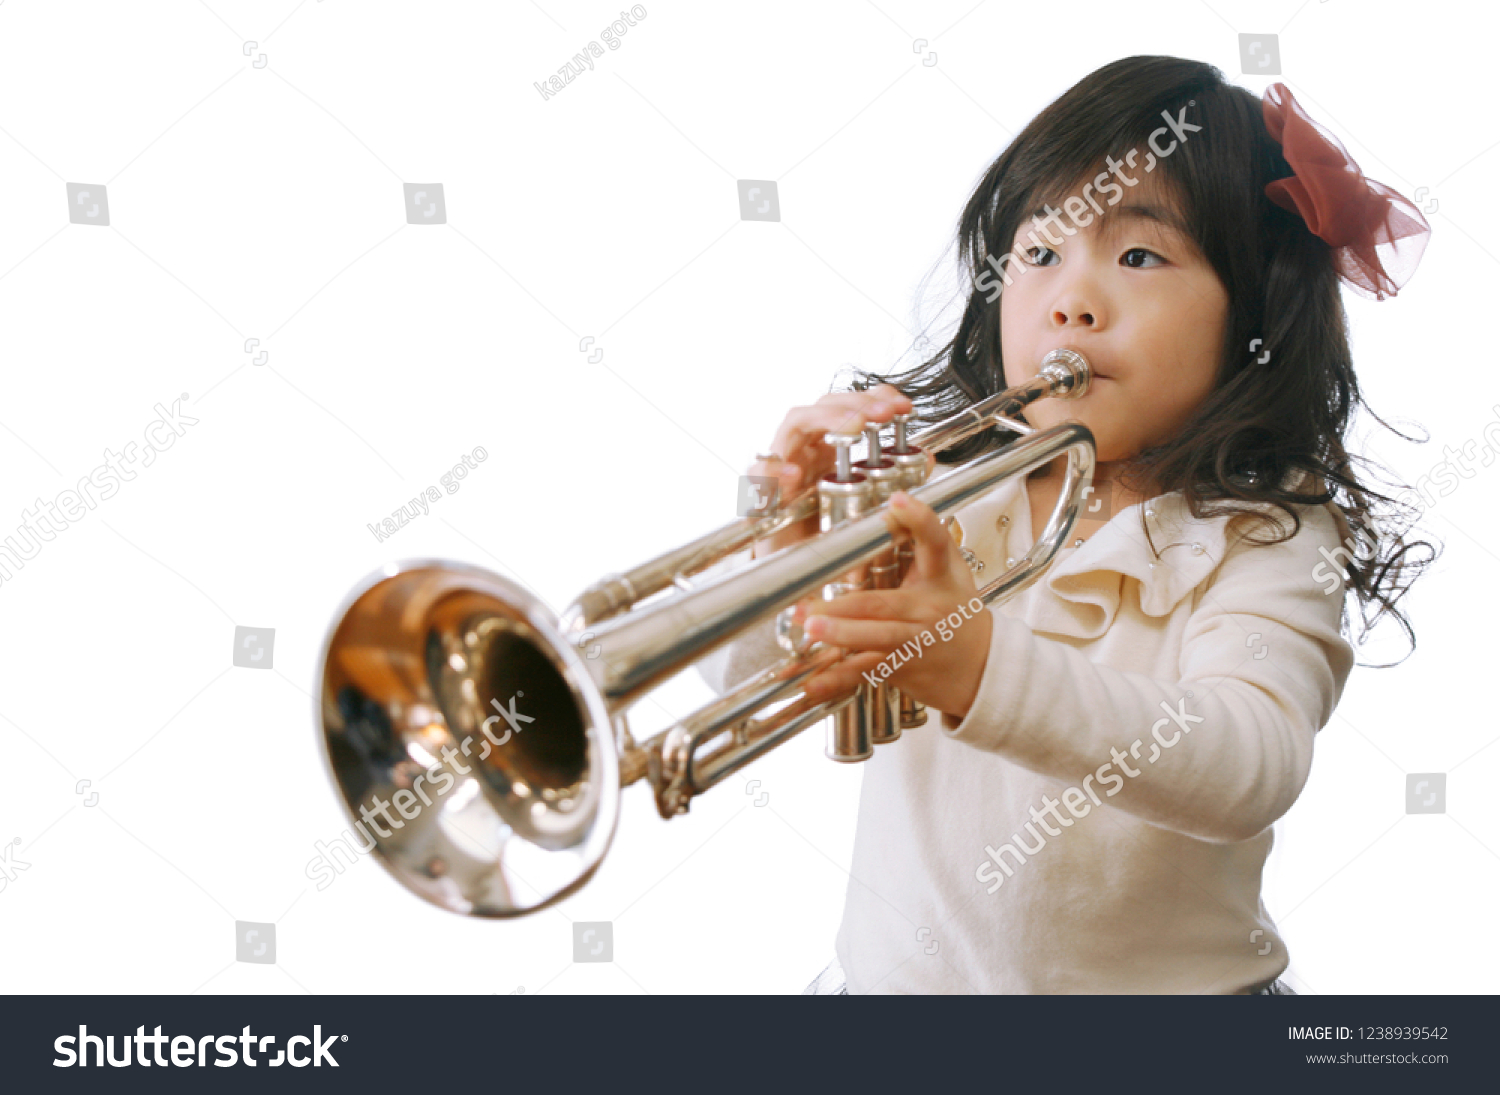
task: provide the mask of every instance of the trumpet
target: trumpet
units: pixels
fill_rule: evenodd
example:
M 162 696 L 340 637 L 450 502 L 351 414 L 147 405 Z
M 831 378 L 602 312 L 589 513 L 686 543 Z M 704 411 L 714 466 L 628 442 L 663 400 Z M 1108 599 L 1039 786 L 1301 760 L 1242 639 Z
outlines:
M 866 460 L 852 464 L 850 446 L 859 435 L 834 435 L 838 468 L 821 482 L 622 574 L 608 576 L 585 590 L 560 616 L 520 585 L 479 567 L 440 560 L 396 561 L 365 577 L 348 595 L 324 639 L 314 701 L 325 763 L 349 819 L 366 834 L 379 861 L 405 887 L 436 906 L 468 916 L 509 917 L 535 912 L 575 892 L 593 875 L 613 840 L 623 787 L 645 780 L 664 819 L 686 812 L 695 797 L 810 726 L 831 717 L 829 756 L 856 761 L 920 723 L 921 711 L 897 690 L 862 683 L 856 693 L 815 703 L 801 692 L 803 684 L 847 655 L 803 636 L 790 611 L 803 598 L 895 584 L 909 561 L 885 524 L 883 499 L 902 488 L 943 516 L 986 495 L 1002 483 L 1066 454 L 1065 481 L 1049 521 L 1026 556 L 977 592 L 987 606 L 1028 588 L 1050 566 L 1077 519 L 1096 461 L 1093 434 L 1078 421 L 1039 430 L 1013 417 L 1038 398 L 1080 398 L 1090 387 L 1091 371 L 1083 355 L 1065 348 L 1047 354 L 1035 379 L 985 399 L 908 440 L 899 421 L 890 447 L 872 430 Z M 772 619 L 785 657 L 661 732 L 638 744 L 629 731 L 627 710 L 657 685 L 761 622 Z M 820 515 L 820 533 L 725 574 L 689 581 L 715 563 L 815 514 Z M 929 456 L 994 425 L 1021 437 L 928 481 Z

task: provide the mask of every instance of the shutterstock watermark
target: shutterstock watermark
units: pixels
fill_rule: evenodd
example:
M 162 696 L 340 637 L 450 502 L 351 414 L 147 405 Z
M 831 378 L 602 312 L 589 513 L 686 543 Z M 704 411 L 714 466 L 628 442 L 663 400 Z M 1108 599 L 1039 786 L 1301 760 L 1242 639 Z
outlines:
M 434 805 L 422 783 L 428 783 L 438 799 L 447 794 L 456 782 L 451 768 L 466 776 L 471 770 L 458 756 L 472 757 L 473 735 L 466 735 L 457 749 L 450 743 L 439 750 L 441 759 L 423 755 L 430 762 L 424 771 L 417 761 L 404 758 L 396 762 L 392 781 L 399 785 L 389 802 L 372 791 L 368 803 L 358 806 L 362 822 L 355 822 L 356 837 L 347 830 L 330 844 L 319 840 L 314 845 L 317 853 L 305 867 L 306 877 L 318 882 L 317 891 L 325 890 L 345 868 L 338 857 L 342 854 L 351 866 L 375 847 L 376 841 L 365 825 L 383 840 L 393 834 L 382 827 L 376 815 L 392 830 L 404 829 L 404 823 L 389 813 L 392 805 L 405 821 L 416 821 L 423 808 Z M 489 702 L 497 713 L 484 720 L 480 728 L 486 740 L 480 741 L 479 760 L 487 759 L 493 747 L 502 747 L 536 718 L 519 712 L 517 701 L 525 692 L 518 690 L 504 706 L 494 697 Z M 494 727 L 504 721 L 504 733 L 496 734 Z
M 76 489 L 62 490 L 51 503 L 38 496 L 33 508 L 22 510 L 22 524 L 0 544 L 0 583 L 14 580 L 16 573 L 39 554 L 43 544 L 54 540 L 59 533 L 120 491 L 122 482 L 134 481 L 139 471 L 131 466 L 136 463 L 137 442 L 125 443 L 123 453 L 116 453 L 110 447 L 104 450 L 105 461 L 79 480 Z M 187 426 L 196 425 L 199 421 L 180 412 L 185 395 L 174 402 L 170 411 L 160 403 L 153 405 L 157 415 L 143 431 L 145 446 L 139 457 L 139 469 L 154 465 L 159 453 L 172 447 L 177 438 L 185 434 Z
M 872 687 L 877 687 L 914 656 L 921 658 L 924 648 L 934 646 L 938 640 L 934 638 L 930 630 L 924 629 L 917 637 L 909 640 L 882 660 L 873 670 L 864 671 L 863 676 Z M 985 610 L 985 603 L 977 596 L 960 605 L 959 609 L 938 620 L 935 625 L 943 642 L 949 641 L 964 621 Z
M 1331 550 L 1321 546 L 1317 550 L 1322 559 L 1312 567 L 1311 576 L 1315 583 L 1322 583 L 1324 596 L 1334 593 L 1348 577 L 1347 566 L 1350 561 L 1365 563 L 1374 557 L 1373 544 L 1359 541 L 1352 537 Z
M 1047 843 L 1047 836 L 1057 836 L 1103 802 L 1092 785 L 1096 781 L 1107 788 L 1105 797 L 1113 797 L 1123 789 L 1125 779 L 1109 769 L 1117 766 L 1126 778 L 1134 778 L 1192 730 L 1192 724 L 1203 722 L 1205 718 L 1186 712 L 1186 700 L 1194 695 L 1190 690 L 1175 709 L 1164 699 L 1160 705 L 1166 716 L 1153 723 L 1151 751 L 1141 769 L 1132 769 L 1127 759 L 1140 760 L 1141 738 L 1133 742 L 1127 755 L 1118 748 L 1111 748 L 1111 759 L 1083 780 L 1082 787 L 1070 786 L 1056 799 L 1044 794 L 1041 808 L 1029 807 L 1031 819 L 1023 828 L 1036 840 L 1033 848 L 1017 832 L 997 849 L 988 845 L 984 849 L 989 858 L 978 866 L 974 875 L 980 883 L 993 883 L 985 888 L 987 893 L 994 894 L 1027 858 L 1038 854 Z M 1179 727 L 1167 739 L 1161 731 L 1174 723 Z M 1064 817 L 1058 810 L 1059 805 L 1065 806 L 1072 817 Z M 1050 826 L 1046 819 L 1050 815 L 1060 827 Z M 1006 852 L 1014 860 L 1014 864 L 1005 861 Z
M 1419 515 L 1434 507 L 1439 499 L 1446 498 L 1460 488 L 1463 480 L 1472 480 L 1478 474 L 1475 467 L 1487 468 L 1494 464 L 1500 449 L 1500 403 L 1492 406 L 1495 416 L 1480 429 L 1482 439 L 1470 438 L 1459 447 L 1444 445 L 1444 457 L 1430 469 L 1417 477 L 1412 487 L 1397 495 L 1397 502 Z M 1314 582 L 1324 584 L 1323 593 L 1328 596 L 1339 589 L 1341 578 L 1346 577 L 1346 565 L 1352 560 L 1364 563 L 1373 558 L 1374 544 L 1351 539 L 1331 550 L 1322 547 L 1318 549 L 1322 559 L 1311 569 Z
M 427 514 L 431 504 L 441 500 L 443 495 L 435 486 L 430 486 L 392 513 L 391 517 L 382 519 L 378 526 L 367 523 L 367 528 L 379 543 L 416 518 Z M 439 483 L 448 494 L 456 494 L 468 472 L 487 460 L 487 450 L 477 446 L 469 453 L 464 454 L 461 461 L 440 477 Z
M 1472 465 L 1476 451 L 1482 455 L 1478 466 L 1488 467 L 1495 462 L 1496 453 L 1500 451 L 1500 403 L 1491 407 L 1496 415 L 1480 431 L 1483 441 L 1471 438 L 1457 449 L 1450 445 L 1444 445 L 1444 459 L 1418 478 L 1411 489 L 1402 493 L 1399 500 L 1421 511 L 1435 505 L 1437 498 L 1447 497 L 1459 488 L 1461 479 L 1474 479 L 1476 472 Z M 1434 498 L 1432 487 L 1433 482 L 1441 485 Z
M 1043 207 L 1047 216 L 1032 218 L 1049 245 L 1056 248 L 1064 241 L 1048 232 L 1048 222 L 1055 223 L 1065 237 L 1072 236 L 1092 223 L 1096 215 L 1103 216 L 1103 209 L 1093 195 L 1094 191 L 1107 196 L 1107 204 L 1112 207 L 1123 199 L 1125 187 L 1135 187 L 1141 180 L 1125 172 L 1126 167 L 1135 168 L 1140 149 L 1133 147 L 1121 161 L 1110 155 L 1105 156 L 1106 169 L 1084 185 L 1080 195 L 1070 195 L 1062 204 L 1062 210 L 1053 209 L 1049 203 Z M 1186 142 L 1189 133 L 1200 132 L 1202 127 L 1185 121 L 1186 107 L 1182 107 L 1175 119 L 1167 109 L 1160 113 L 1166 124 L 1149 134 L 1144 172 L 1150 173 L 1160 160 L 1168 157 Z M 973 283 L 977 290 L 988 295 L 985 302 L 994 303 L 1003 288 L 994 276 L 998 274 L 1007 286 L 1014 284 L 1010 269 L 1017 257 L 1012 251 L 998 258 L 987 254 L 985 260 L 988 269 L 981 269 Z M 1034 230 L 1027 234 L 1033 247 L 1043 247 Z M 1157 139 L 1170 132 L 1174 138 L 1162 148 Z M 1023 273 L 1031 268 L 1024 260 L 1019 266 Z M 1061 219 L 1066 214 L 1069 224 Z
M 597 42 L 591 41 L 568 62 L 558 70 L 559 75 L 549 76 L 546 87 L 534 81 L 533 85 L 545 101 L 583 73 L 585 64 L 590 72 L 594 70 L 593 58 L 604 56 L 604 51 Z M 638 3 L 628 11 L 620 11 L 620 17 L 601 31 L 600 38 L 612 51 L 620 48 L 621 40 L 628 30 L 646 17 L 646 9 Z

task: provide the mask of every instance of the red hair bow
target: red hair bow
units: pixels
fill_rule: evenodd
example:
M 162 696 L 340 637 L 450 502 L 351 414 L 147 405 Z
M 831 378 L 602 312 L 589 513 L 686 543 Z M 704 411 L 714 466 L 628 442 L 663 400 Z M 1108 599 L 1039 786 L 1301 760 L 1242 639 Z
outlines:
M 1427 245 L 1432 230 L 1419 209 L 1395 190 L 1365 177 L 1339 141 L 1310 118 L 1283 83 L 1276 82 L 1263 93 L 1263 119 L 1271 137 L 1279 143 L 1294 175 L 1268 183 L 1264 192 L 1276 205 L 1299 214 L 1313 233 L 1333 247 L 1340 276 L 1361 295 L 1378 300 L 1395 295 L 1413 273 Z

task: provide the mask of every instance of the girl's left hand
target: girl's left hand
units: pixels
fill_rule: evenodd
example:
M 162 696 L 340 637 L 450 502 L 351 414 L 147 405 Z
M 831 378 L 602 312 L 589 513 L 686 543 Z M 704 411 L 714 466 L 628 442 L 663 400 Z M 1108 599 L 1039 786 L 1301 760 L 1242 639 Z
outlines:
M 885 508 L 887 523 L 897 541 L 910 537 L 915 547 L 915 561 L 900 589 L 863 591 L 799 605 L 796 613 L 809 637 L 851 652 L 841 663 L 812 677 L 805 690 L 816 702 L 847 694 L 870 676 L 887 681 L 920 702 L 959 719 L 967 714 L 977 692 L 988 656 L 993 626 L 989 610 L 981 606 L 972 574 L 957 545 L 933 509 L 898 490 Z M 895 669 L 887 675 L 879 671 L 884 661 Z M 953 626 L 954 614 L 962 621 Z

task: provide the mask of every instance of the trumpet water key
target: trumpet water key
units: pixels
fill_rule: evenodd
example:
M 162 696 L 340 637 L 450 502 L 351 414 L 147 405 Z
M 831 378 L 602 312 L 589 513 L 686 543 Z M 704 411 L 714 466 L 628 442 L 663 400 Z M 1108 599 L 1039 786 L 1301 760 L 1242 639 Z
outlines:
M 896 690 L 869 686 L 835 699 L 812 703 L 802 685 L 846 655 L 803 636 L 787 611 L 798 601 L 854 588 L 894 588 L 912 560 L 893 543 L 882 512 L 890 493 L 902 488 L 943 516 L 1059 457 L 1067 457 L 1064 484 L 1048 523 L 1026 556 L 979 591 L 984 604 L 994 604 L 1033 584 L 1053 561 L 1076 521 L 1095 464 L 1094 437 L 1077 421 L 1038 431 L 1012 417 L 1039 398 L 1077 399 L 1090 387 L 1089 363 L 1075 350 L 1053 350 L 1028 383 L 1002 391 L 908 440 L 902 415 L 889 449 L 872 430 L 862 462 L 850 459 L 859 435 L 836 435 L 837 470 L 770 511 L 754 514 L 585 590 L 559 617 L 519 585 L 479 567 L 437 560 L 392 562 L 356 585 L 324 639 L 314 703 L 328 769 L 350 819 L 373 829 L 374 855 L 403 885 L 433 904 L 466 915 L 503 918 L 539 910 L 583 886 L 606 854 L 618 817 L 621 788 L 646 781 L 663 818 L 686 812 L 692 798 L 813 724 L 832 718 L 828 755 L 853 762 L 919 724 L 920 711 Z M 662 732 L 637 744 L 626 723 L 627 709 L 665 680 L 765 620 L 773 622 L 785 657 Z M 692 583 L 710 565 L 817 513 L 819 533 L 729 573 Z M 926 483 L 929 456 L 994 425 L 1021 436 Z

